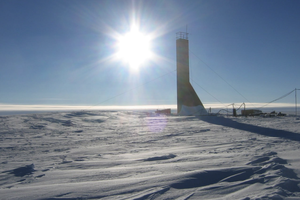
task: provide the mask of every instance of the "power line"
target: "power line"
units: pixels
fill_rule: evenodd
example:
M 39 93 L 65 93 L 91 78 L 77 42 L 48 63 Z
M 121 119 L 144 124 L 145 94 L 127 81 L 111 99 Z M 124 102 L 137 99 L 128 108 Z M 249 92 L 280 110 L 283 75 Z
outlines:
M 193 79 L 193 70 L 192 72 L 193 68 L 194 67 L 190 67 L 190 73 L 191 83 L 195 83 L 203 90 L 217 101 L 222 104 L 225 105 L 223 103 L 210 93 L 199 84 Z M 192 62 L 190 62 L 191 64 L 192 66 Z
M 220 78 L 225 82 L 234 90 L 241 96 L 251 104 L 249 100 L 236 89 L 220 75 L 212 68 L 200 58 L 194 53 L 191 50 L 191 53 L 203 63 Z M 284 95 L 278 98 L 267 103 L 261 107 L 257 108 L 260 109 L 270 104 L 283 98 L 284 98 L 289 95 L 295 91 L 295 102 L 296 116 L 297 114 L 297 95 L 296 91 L 300 89 L 296 89 L 295 87 L 295 89 Z M 199 85 L 199 86 L 214 98 L 217 100 L 214 96 L 213 96 L 207 91 Z M 240 108 L 244 103 L 239 107 L 240 110 Z M 256 106 L 251 105 L 254 107 Z M 197 82 L 196 84 L 198 85 Z M 219 100 L 218 101 L 221 103 Z
M 289 95 L 295 91 L 295 89 L 286 94 L 278 98 L 267 103 L 261 107 L 257 108 L 260 109 L 270 104 L 271 103 L 272 103 L 281 99 Z
M 203 90 L 212 97 L 220 103 L 224 105 L 224 104 L 210 93 L 200 85 L 196 82 L 193 80 L 194 84 L 195 83 Z
M 236 89 L 228 82 L 220 75 L 206 63 L 194 53 L 191 51 L 191 53 L 203 63 L 220 78 L 226 83 L 241 96 L 248 102 L 250 103 L 250 101 Z

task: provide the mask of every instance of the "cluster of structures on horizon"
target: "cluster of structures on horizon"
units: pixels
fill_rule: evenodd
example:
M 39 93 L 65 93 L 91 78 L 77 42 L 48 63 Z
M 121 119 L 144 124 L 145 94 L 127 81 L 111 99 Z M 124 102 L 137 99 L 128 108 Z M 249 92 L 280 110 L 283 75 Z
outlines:
M 278 113 L 275 111 L 273 111 L 269 113 L 265 113 L 260 110 L 251 109 L 249 110 L 242 110 L 241 113 L 242 116 L 260 116 L 267 117 L 282 116 L 286 116 L 286 114 L 279 112 Z
M 252 117 L 256 116 L 267 117 L 284 116 L 288 115 L 287 114 L 280 112 L 273 111 L 269 113 L 265 112 L 260 111 L 262 110 L 254 109 L 241 110 L 241 114 L 239 115 L 237 114 L 236 109 L 233 109 L 232 116 L 236 117 L 241 116 L 247 117 L 252 116 Z M 162 115 L 170 115 L 172 114 L 171 109 L 160 109 L 162 110 L 157 109 L 155 112 L 155 114 Z M 218 113 L 212 113 L 210 108 L 207 113 L 207 115 L 217 115 L 221 113 L 219 112 L 225 109 L 221 109 Z M 228 116 L 228 112 L 226 109 L 227 114 Z M 192 115 L 196 115 L 194 114 L 189 114 Z

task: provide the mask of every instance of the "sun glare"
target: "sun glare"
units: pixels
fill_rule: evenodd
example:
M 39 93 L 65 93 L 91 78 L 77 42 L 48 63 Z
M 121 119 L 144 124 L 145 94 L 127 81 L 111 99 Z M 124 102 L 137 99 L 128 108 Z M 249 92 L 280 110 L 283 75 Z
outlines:
M 118 39 L 118 51 L 117 55 L 119 59 L 120 59 L 127 64 L 128 64 L 131 69 L 136 70 L 140 68 L 146 61 L 150 59 L 152 55 L 150 41 L 151 43 L 150 37 L 142 33 L 136 28 L 133 27 L 130 32 L 122 36 Z

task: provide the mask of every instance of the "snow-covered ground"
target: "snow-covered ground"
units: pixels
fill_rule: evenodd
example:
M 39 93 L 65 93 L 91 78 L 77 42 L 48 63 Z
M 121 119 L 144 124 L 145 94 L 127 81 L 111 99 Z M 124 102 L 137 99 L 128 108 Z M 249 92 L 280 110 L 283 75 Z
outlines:
M 0 199 L 125 199 L 261 199 L 300 199 L 300 120 L 290 116 L 282 117 L 240 117 L 236 118 L 230 117 L 158 116 L 140 112 L 119 111 L 114 112 L 104 111 L 82 111 L 80 112 L 63 112 L 36 114 L 0 116 Z

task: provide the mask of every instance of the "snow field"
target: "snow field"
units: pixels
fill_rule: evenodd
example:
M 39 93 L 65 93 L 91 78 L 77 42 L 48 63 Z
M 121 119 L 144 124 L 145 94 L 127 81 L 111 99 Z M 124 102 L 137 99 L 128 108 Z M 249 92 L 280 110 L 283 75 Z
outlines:
M 136 112 L 82 111 L 75 112 L 20 115 L 0 117 L 0 199 L 265 199 L 294 199 L 300 197 L 299 178 L 300 173 L 299 144 L 299 121 L 292 117 L 277 117 L 271 118 L 255 117 L 243 118 L 221 117 L 201 117 L 159 116 L 143 112 Z

